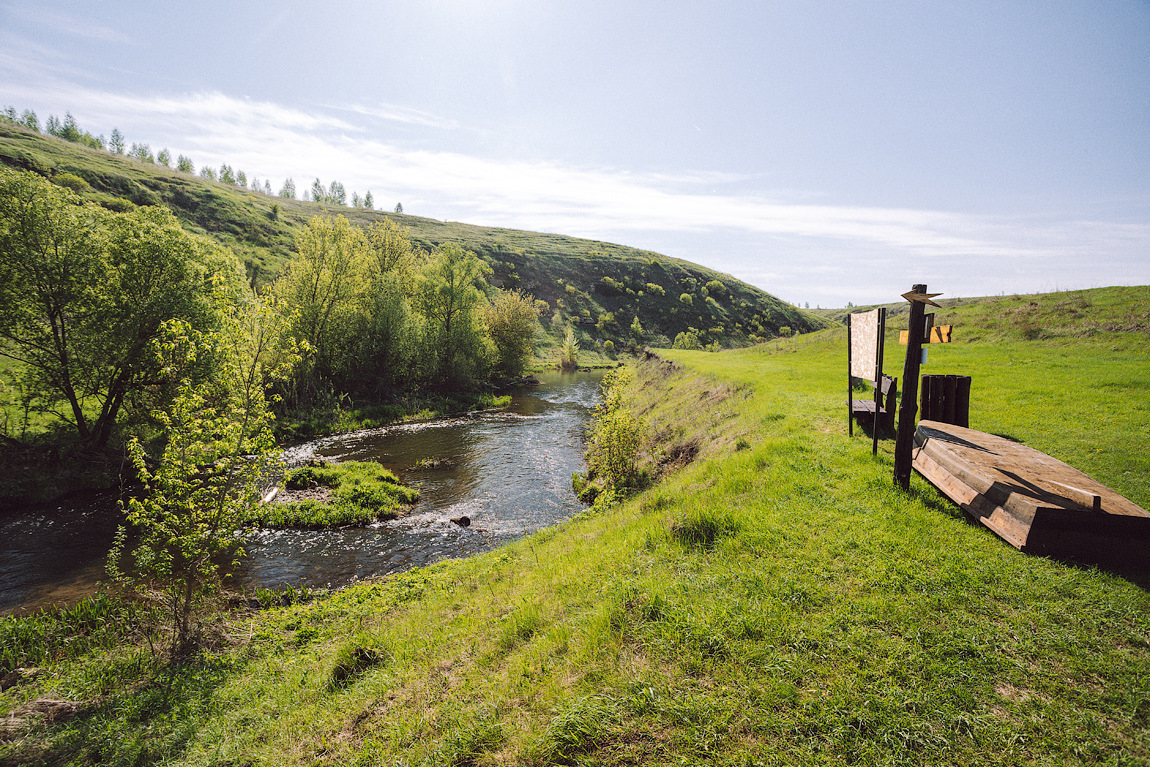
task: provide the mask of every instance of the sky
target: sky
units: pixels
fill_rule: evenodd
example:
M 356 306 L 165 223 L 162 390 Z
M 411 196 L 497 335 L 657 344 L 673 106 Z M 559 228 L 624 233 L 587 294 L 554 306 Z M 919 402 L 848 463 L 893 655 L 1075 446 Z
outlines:
M 698 262 L 799 305 L 837 307 L 895 301 L 916 282 L 952 298 L 1150 283 L 1150 1 L 783 0 L 771 1 L 496 0 L 140 2 L 0 0 L 0 105 L 75 118 L 81 129 L 186 155 L 199 167 L 228 164 L 279 188 L 289 176 L 300 190 L 338 179 L 350 193 L 371 191 L 376 207 L 443 220 L 557 233 L 620 243 Z

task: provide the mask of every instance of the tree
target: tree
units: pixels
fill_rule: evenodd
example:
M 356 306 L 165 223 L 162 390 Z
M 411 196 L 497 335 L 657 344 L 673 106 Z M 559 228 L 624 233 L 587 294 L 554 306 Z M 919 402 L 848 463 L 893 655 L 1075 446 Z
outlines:
M 197 606 L 220 592 L 222 559 L 234 562 L 244 553 L 238 546 L 238 529 L 260 499 L 260 485 L 277 454 L 263 387 L 292 360 L 277 340 L 283 337 L 275 314 L 254 303 L 238 308 L 218 332 L 205 337 L 181 321 L 165 323 L 163 335 L 156 339 L 155 350 L 169 368 L 184 370 L 200 355 L 220 360 L 213 376 L 197 384 L 184 378 L 170 407 L 154 415 L 166 427 L 167 443 L 156 469 L 150 469 L 142 446 L 134 439 L 129 446 L 130 456 L 147 493 L 124 504 L 127 519 L 138 538 L 128 554 L 126 529 L 121 526 L 108 561 L 108 571 L 116 581 L 138 590 L 158 592 L 171 621 L 171 653 L 176 656 L 195 642 L 198 627 Z M 130 557 L 133 567 L 126 569 L 120 565 Z
M 369 209 L 374 209 L 374 204 L 372 194 L 370 190 L 368 190 L 365 195 L 363 199 L 363 207 Z
M 235 185 L 236 179 L 233 170 L 230 165 L 225 164 L 221 164 L 218 177 L 220 182 L 228 184 Z
M 0 170 L 0 306 L 0 354 L 22 363 L 25 388 L 31 394 L 35 409 L 72 424 L 81 439 L 98 449 L 108 444 L 124 408 L 148 407 L 149 398 L 162 396 L 169 378 L 152 354 L 151 345 L 166 320 L 181 319 L 197 330 L 209 330 L 218 320 L 218 307 L 236 283 L 227 279 L 236 262 L 217 247 L 184 231 L 167 208 L 153 206 L 116 214 L 82 202 L 75 194 L 31 174 Z
M 200 175 L 202 177 L 211 180 L 216 180 L 216 173 L 214 169 L 209 166 L 204 166 L 201 168 Z
M 115 154 L 123 155 L 125 151 L 125 140 L 118 128 L 113 128 L 109 142 L 109 151 Z
M 181 154 L 177 159 L 177 170 L 188 173 L 194 173 L 194 165 L 191 159 Z
M 292 178 L 286 178 L 279 192 L 280 198 L 292 199 L 296 199 L 296 189 L 295 184 Z
M 367 246 L 365 293 L 360 297 L 355 336 L 357 342 L 355 377 L 393 384 L 416 379 L 420 368 L 417 363 L 420 328 L 411 306 L 417 257 L 405 230 L 389 220 L 372 224 L 364 233 Z
M 45 132 L 52 136 L 60 137 L 61 133 L 61 124 L 58 118 L 54 115 L 49 115 L 45 123 Z
M 171 156 L 168 149 L 164 148 L 156 155 L 156 161 L 160 164 L 166 167 L 170 167 L 171 161 Z
M 40 132 L 40 125 L 36 113 L 32 110 L 26 108 L 22 114 L 21 122 L 24 127 L 38 133 Z M 121 145 L 121 152 L 122 150 L 122 143 Z
M 693 327 L 688 330 L 681 332 L 675 337 L 673 344 L 673 348 L 677 349 L 692 350 L 701 350 L 703 347 L 700 341 L 698 333 Z
M 475 374 L 482 366 L 484 354 L 478 311 L 483 295 L 477 285 L 493 270 L 472 252 L 454 244 L 447 244 L 427 259 L 417 278 L 417 292 L 419 309 L 426 321 L 429 340 L 429 352 L 434 358 L 434 376 L 443 382 L 463 380 Z
M 78 127 L 76 120 L 70 112 L 66 112 L 66 116 L 60 129 L 59 137 L 72 142 L 78 142 L 82 139 L 83 134 Z
M 341 182 L 333 180 L 330 187 L 327 197 L 327 203 L 345 206 L 347 202 L 346 190 Z
M 404 212 L 403 208 L 402 203 L 397 203 L 394 212 L 398 214 L 402 214 Z
M 366 249 L 363 232 L 353 226 L 343 217 L 317 216 L 310 220 L 296 237 L 297 254 L 273 288 L 279 305 L 289 315 L 292 335 L 310 345 L 312 356 L 310 360 L 313 376 L 302 370 L 297 372 L 309 380 L 299 381 L 306 386 L 314 384 L 316 378 L 329 380 L 346 370 L 352 347 L 354 325 L 363 284 Z
M 269 180 L 265 178 L 262 191 L 265 195 L 270 196 L 273 194 L 271 185 Z
M 311 189 L 311 201 L 315 203 L 321 203 L 325 201 L 327 193 L 325 188 L 317 177 L 313 182 Z
M 644 331 L 643 327 L 637 314 L 633 320 L 630 326 L 631 333 L 637 338 L 642 338 Z
M 352 199 L 352 208 L 361 208 L 361 201 L 358 192 L 353 192 Z
M 235 171 L 234 184 L 242 189 L 247 189 L 247 180 L 245 172 L 240 170 Z
M 567 371 L 573 370 L 577 367 L 578 343 L 573 328 L 568 326 L 565 333 L 564 339 L 560 347 L 559 365 L 562 370 Z M 553 324 L 558 320 L 553 319 Z
M 516 290 L 502 292 L 493 299 L 486 309 L 485 316 L 488 331 L 496 350 L 496 368 L 506 376 L 516 377 L 521 375 L 526 364 L 534 354 L 537 326 L 537 313 L 531 297 Z

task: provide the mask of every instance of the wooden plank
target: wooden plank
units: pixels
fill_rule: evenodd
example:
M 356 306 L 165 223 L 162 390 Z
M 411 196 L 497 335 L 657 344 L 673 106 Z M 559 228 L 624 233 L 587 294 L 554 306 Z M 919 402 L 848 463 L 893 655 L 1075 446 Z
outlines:
M 1002 437 L 926 419 L 916 429 L 913 467 L 968 513 L 1013 546 L 1027 552 L 1097 563 L 1146 565 L 1150 560 L 1150 514 L 1124 497 L 1072 467 L 1041 452 Z

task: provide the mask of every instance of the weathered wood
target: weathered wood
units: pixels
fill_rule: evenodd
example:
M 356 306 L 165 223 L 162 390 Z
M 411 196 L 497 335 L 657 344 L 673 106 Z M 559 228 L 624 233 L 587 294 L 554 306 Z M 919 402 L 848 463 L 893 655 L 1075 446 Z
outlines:
M 906 296 L 910 296 L 911 305 L 908 323 L 909 332 L 906 357 L 904 362 L 903 381 L 904 390 L 900 406 L 895 447 L 893 479 L 895 484 L 905 491 L 909 491 L 917 401 L 917 391 L 921 354 L 923 327 L 924 302 L 937 294 L 926 294 L 926 284 L 915 284 Z
M 1150 562 L 1150 513 L 1078 470 L 1039 451 L 1001 437 L 938 421 L 922 420 L 915 433 L 914 468 L 973 517 L 1015 547 L 1025 552 L 1094 563 L 1145 566 Z

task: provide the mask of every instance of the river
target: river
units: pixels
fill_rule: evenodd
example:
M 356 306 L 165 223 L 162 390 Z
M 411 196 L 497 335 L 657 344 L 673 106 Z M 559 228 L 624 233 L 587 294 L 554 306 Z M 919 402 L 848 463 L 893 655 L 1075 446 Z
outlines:
M 517 390 L 507 408 L 326 437 L 286 449 L 285 458 L 289 466 L 317 457 L 332 461 L 375 460 L 421 491 L 420 501 L 402 518 L 361 528 L 323 531 L 251 531 L 244 536 L 246 555 L 233 576 L 234 585 L 248 589 L 286 586 L 333 587 L 438 561 L 481 553 L 572 516 L 582 508 L 571 490 L 571 472 L 583 470 L 583 434 L 592 409 L 599 399 L 600 372 L 565 373 L 539 373 L 540 385 Z M 46 605 L 71 603 L 94 591 L 104 576 L 105 557 L 120 519 L 113 494 L 97 494 L 0 514 L 0 614 L 21 614 Z M 460 527 L 449 520 L 468 515 L 470 527 Z M 436 468 L 417 468 L 422 459 Z

